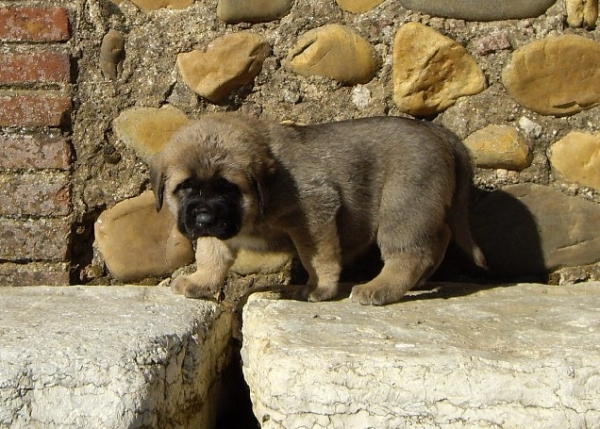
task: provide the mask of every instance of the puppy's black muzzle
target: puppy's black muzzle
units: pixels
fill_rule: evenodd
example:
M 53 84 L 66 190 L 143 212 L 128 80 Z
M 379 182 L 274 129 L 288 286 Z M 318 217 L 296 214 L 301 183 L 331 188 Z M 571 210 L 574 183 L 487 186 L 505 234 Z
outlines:
M 242 221 L 241 194 L 238 187 L 226 181 L 219 180 L 217 181 L 193 183 L 180 191 L 180 205 L 178 213 L 178 228 L 182 234 L 192 240 L 202 237 L 214 237 L 224 240 L 231 238 L 239 233 Z

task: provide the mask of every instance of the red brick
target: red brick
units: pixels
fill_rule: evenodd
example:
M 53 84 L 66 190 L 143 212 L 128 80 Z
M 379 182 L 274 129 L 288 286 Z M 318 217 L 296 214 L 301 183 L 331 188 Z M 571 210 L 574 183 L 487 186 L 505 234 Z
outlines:
M 35 262 L 22 264 L 12 263 L 6 263 L 0 264 L 0 286 L 56 286 L 69 285 L 69 263 L 45 263 Z
M 71 99 L 67 97 L 52 97 L 41 95 L 20 95 L 16 96 L 0 96 L 0 126 L 25 127 L 45 126 L 56 127 L 66 123 L 72 107 Z
M 9 84 L 40 83 L 68 83 L 70 80 L 70 63 L 69 56 L 63 53 L 47 52 L 27 52 L 25 53 L 0 53 L 0 83 Z
M 0 135 L 0 168 L 9 170 L 34 169 L 53 169 L 66 170 L 70 167 L 72 159 L 72 150 L 67 140 L 59 136 L 52 136 L 44 134 L 38 134 L 34 135 Z
M 63 173 L 44 174 L 40 173 L 34 174 L 21 174 L 0 174 L 0 199 L 2 203 L 0 207 L 0 215 L 13 216 L 17 215 L 52 216 L 63 216 L 71 213 L 71 186 L 67 174 Z
M 70 36 L 68 14 L 66 9 L 62 8 L 11 7 L 0 9 L 0 40 L 12 42 L 58 42 L 68 40 Z
M 68 218 L 34 219 L 19 220 L 0 217 L 0 260 L 11 261 L 47 261 L 62 262 L 67 261 L 71 231 L 71 226 Z

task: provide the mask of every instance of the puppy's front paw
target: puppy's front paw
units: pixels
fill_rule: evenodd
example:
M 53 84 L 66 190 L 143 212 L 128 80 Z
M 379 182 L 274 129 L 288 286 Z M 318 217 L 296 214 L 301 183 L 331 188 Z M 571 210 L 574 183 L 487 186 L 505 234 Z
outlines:
M 372 305 L 379 306 L 389 304 L 400 300 L 401 294 L 399 297 L 397 291 L 383 285 L 377 285 L 366 283 L 368 284 L 353 286 L 350 298 L 353 302 L 362 304 L 363 305 Z
M 188 298 L 199 299 L 209 299 L 218 301 L 222 300 L 221 294 L 219 289 L 214 287 L 199 284 L 195 282 L 191 276 L 182 275 L 174 279 L 171 283 L 171 288 L 174 293 L 183 295 Z
M 327 301 L 335 297 L 337 293 L 337 286 L 327 287 L 322 287 L 324 286 L 316 287 L 313 285 L 305 285 L 298 288 L 295 295 L 296 299 L 304 301 L 315 302 Z

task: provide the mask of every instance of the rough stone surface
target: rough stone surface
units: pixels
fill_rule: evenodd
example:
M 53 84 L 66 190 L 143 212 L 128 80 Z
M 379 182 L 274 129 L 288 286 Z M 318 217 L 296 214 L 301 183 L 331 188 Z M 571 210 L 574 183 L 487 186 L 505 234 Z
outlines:
M 502 81 L 511 96 L 520 104 L 540 114 L 561 116 L 573 114 L 600 104 L 600 44 L 581 36 L 571 35 L 563 35 L 547 38 L 533 42 L 515 51 L 509 63 L 502 72 Z
M 166 207 L 157 213 L 153 192 L 147 191 L 138 197 L 126 200 L 103 212 L 95 223 L 95 235 L 97 245 L 105 260 L 107 266 L 113 276 L 123 282 L 129 282 L 138 281 L 148 277 L 162 277 L 171 273 L 176 269 L 191 262 L 195 256 L 190 241 L 177 230 L 174 217 Z
M 584 27 L 591 29 L 594 27 L 598 17 L 598 0 L 566 0 L 567 16 L 567 23 L 572 27 Z
M 213 102 L 218 102 L 235 89 L 252 81 L 260 72 L 264 61 L 270 53 L 270 46 L 263 36 L 249 32 L 240 32 L 226 35 L 214 40 L 207 48 L 206 52 L 196 50 L 186 53 L 182 53 L 177 56 L 177 65 L 185 83 L 195 92 Z
M 278 19 L 288 14 L 293 4 L 293 0 L 219 0 L 217 7 L 217 16 L 222 20 L 228 23 L 251 22 L 263 22 Z
M 385 1 L 386 0 L 335 0 L 341 8 L 349 12 L 356 13 L 364 13 L 369 11 L 373 9 Z
M 507 19 L 517 19 L 535 17 L 541 15 L 551 6 L 557 1 L 555 0 L 530 0 L 526 1 L 518 0 L 505 0 L 501 2 L 496 2 L 485 0 L 447 0 L 443 1 L 435 0 L 399 0 L 404 7 L 431 15 L 474 21 L 491 21 Z
M 568 180 L 577 182 L 584 186 L 591 186 L 600 192 L 600 133 L 595 135 L 573 131 L 553 145 L 551 149 L 552 153 L 550 159 L 553 167 L 559 172 Z
M 485 76 L 471 55 L 460 45 L 453 40 L 422 24 L 416 23 L 408 23 L 399 28 L 394 40 L 393 61 L 394 100 L 401 111 L 416 116 L 425 116 L 439 113 L 455 103 L 459 97 L 476 94 L 482 91 L 486 86 Z
M 591 264 L 600 261 L 600 237 L 597 232 L 600 221 L 600 206 L 591 202 L 569 196 L 554 188 L 531 184 L 518 184 L 493 192 L 478 203 L 472 210 L 472 226 L 475 238 L 483 250 L 492 273 L 501 276 L 539 274 L 561 267 Z
M 131 0 L 136 6 L 140 7 L 143 11 L 148 12 L 164 8 L 181 9 L 185 8 L 189 6 L 194 3 L 194 0 Z
M 532 160 L 532 154 L 527 144 L 514 127 L 498 125 L 490 125 L 477 131 L 464 140 L 465 144 L 471 152 L 474 164 L 479 167 L 486 168 L 500 168 L 519 171 L 529 166 Z
M 150 162 L 154 154 L 161 150 L 175 132 L 189 121 L 188 117 L 180 110 L 171 106 L 161 108 L 139 107 L 129 109 L 122 112 L 113 122 L 113 126 L 117 136 L 122 142 L 134 150 L 138 157 L 148 163 Z
M 58 428 L 208 428 L 215 424 L 219 377 L 229 360 L 229 341 L 231 329 L 231 316 L 221 311 L 215 304 L 198 300 L 187 300 L 162 287 L 48 287 L 9 288 L 0 288 L 2 307 L 0 314 L 0 427 L 13 429 L 41 427 L 49 429 Z
M 331 78 L 346 84 L 367 83 L 372 79 L 381 65 L 381 61 L 377 53 L 370 43 L 348 27 L 336 24 L 331 24 L 308 31 L 299 38 L 296 44 L 289 52 L 286 59 L 287 66 L 293 71 L 305 76 L 317 75 Z
M 497 429 L 538 428 L 555 429 L 600 427 L 600 282 L 561 287 L 528 284 L 482 289 L 475 286 L 442 284 L 430 291 L 413 292 L 400 303 L 384 307 L 362 307 L 345 300 L 316 304 L 282 300 L 268 294 L 253 294 L 243 312 L 243 368 L 251 393 L 254 412 L 264 428 L 460 428 Z

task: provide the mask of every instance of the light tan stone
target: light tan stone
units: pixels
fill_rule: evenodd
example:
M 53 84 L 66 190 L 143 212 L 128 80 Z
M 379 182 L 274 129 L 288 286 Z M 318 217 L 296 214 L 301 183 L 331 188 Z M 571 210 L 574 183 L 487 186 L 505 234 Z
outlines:
M 502 81 L 511 96 L 521 105 L 541 114 L 560 116 L 570 115 L 600 104 L 600 44 L 584 37 L 572 35 L 562 35 L 533 42 L 515 51 L 511 60 L 502 72 Z
M 567 135 L 552 146 L 551 163 L 554 168 L 564 176 L 567 180 L 579 183 L 584 186 L 588 186 L 600 191 L 600 133 L 595 135 L 574 131 Z
M 566 0 L 567 16 L 567 23 L 572 27 L 579 27 L 594 28 L 598 16 L 598 0 Z
M 249 22 L 262 22 L 269 21 L 281 18 L 290 12 L 293 2 L 292 0 L 219 0 L 217 7 L 217 16 L 223 21 L 228 23 Z
M 211 101 L 216 102 L 220 101 L 235 89 L 252 81 L 261 70 L 264 61 L 270 53 L 270 46 L 263 36 L 249 32 L 239 32 L 225 35 L 216 39 L 207 47 L 206 52 L 196 50 L 186 53 L 182 53 L 177 56 L 177 64 L 184 81 L 193 91 Z
M 95 223 L 95 232 L 96 244 L 102 255 L 109 270 L 114 277 L 123 282 L 134 282 L 150 277 L 162 277 L 170 274 L 176 269 L 193 261 L 194 255 L 191 242 L 177 230 L 175 218 L 167 208 L 163 208 L 160 212 L 156 212 L 155 199 L 152 191 L 148 191 L 137 197 L 126 200 L 103 212 Z
M 241 248 L 231 269 L 234 272 L 241 275 L 258 274 L 270 274 L 277 273 L 283 270 L 286 265 L 292 261 L 292 254 L 280 252 L 274 252 L 270 253 L 253 251 L 252 250 Z
M 173 133 L 189 121 L 186 115 L 178 109 L 171 106 L 160 108 L 133 108 L 123 111 L 113 122 L 113 127 L 118 137 L 125 144 L 134 150 L 140 159 L 148 163 L 156 152 L 161 150 L 164 145 L 168 142 Z
M 455 103 L 459 97 L 476 94 L 482 91 L 486 86 L 485 76 L 471 55 L 460 45 L 453 40 L 420 23 L 407 23 L 400 28 L 395 36 L 393 58 L 394 101 L 403 112 L 416 116 L 425 116 L 439 113 Z
M 328 77 L 346 84 L 368 83 L 374 76 L 381 64 L 380 58 L 371 44 L 348 27 L 336 24 L 330 24 L 309 31 L 301 36 L 287 55 L 286 66 L 293 71 L 304 76 L 318 75 Z
M 532 154 L 527 144 L 514 127 L 499 125 L 490 125 L 475 132 L 465 139 L 464 143 L 470 151 L 475 165 L 479 167 L 486 168 L 504 169 L 520 171 L 529 166 L 532 160 Z
M 352 13 L 364 13 L 369 11 L 373 9 L 386 0 L 335 0 L 342 9 Z
M 101 70 L 106 77 L 115 80 L 122 68 L 122 63 L 125 57 L 125 53 L 124 48 L 125 40 L 122 34 L 111 28 L 103 38 L 100 50 L 99 62 Z
M 183 9 L 193 4 L 195 0 L 131 0 L 133 3 L 145 12 L 149 12 L 155 10 L 163 8 Z

